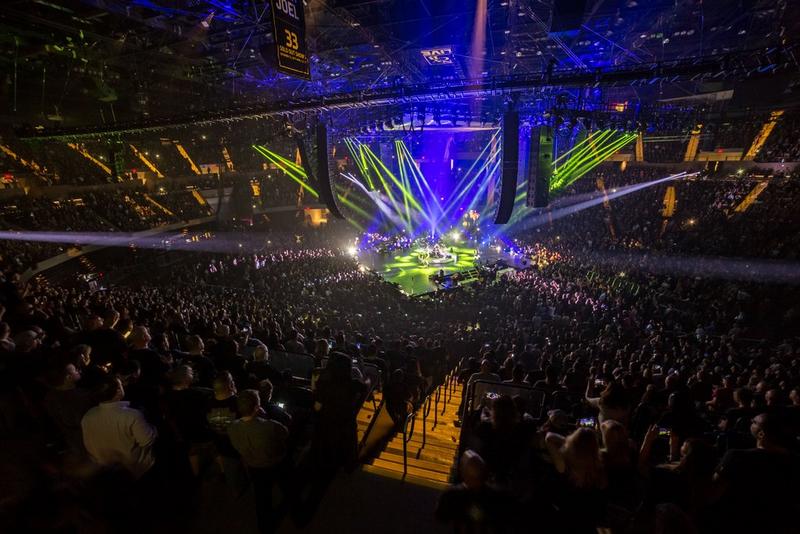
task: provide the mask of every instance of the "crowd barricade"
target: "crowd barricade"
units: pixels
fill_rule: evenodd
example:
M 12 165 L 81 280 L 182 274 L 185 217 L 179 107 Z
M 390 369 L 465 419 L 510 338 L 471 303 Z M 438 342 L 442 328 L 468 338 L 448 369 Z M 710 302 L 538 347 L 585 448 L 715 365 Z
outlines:
M 525 411 L 539 421 L 543 415 L 546 395 L 544 391 L 527 385 L 477 380 L 469 384 L 465 406 L 471 414 L 488 405 L 489 401 L 501 395 L 506 395 L 512 398 L 521 397 L 525 402 Z
M 269 361 L 271 366 L 280 371 L 283 371 L 287 369 L 291 371 L 293 377 L 305 379 L 310 379 L 314 368 L 314 359 L 311 355 L 291 353 L 277 350 L 269 350 Z

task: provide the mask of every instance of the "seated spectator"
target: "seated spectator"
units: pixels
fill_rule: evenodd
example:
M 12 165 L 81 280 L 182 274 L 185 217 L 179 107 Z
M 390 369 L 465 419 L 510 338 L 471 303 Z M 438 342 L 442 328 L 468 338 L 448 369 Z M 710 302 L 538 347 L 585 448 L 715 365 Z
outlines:
M 732 431 L 738 429 L 742 426 L 739 422 L 743 420 L 743 424 L 747 429 L 750 420 L 755 414 L 752 407 L 753 397 L 753 392 L 747 388 L 737 388 L 733 393 L 733 398 L 735 406 L 727 410 L 720 421 L 720 428 L 724 431 Z
M 492 382 L 501 382 L 501 377 L 493 371 L 493 363 L 487 359 L 483 359 L 480 364 L 480 370 L 469 377 L 467 384 L 468 389 L 475 381 L 480 380 Z
M 527 385 L 525 381 L 526 372 L 525 368 L 521 365 L 517 364 L 513 368 L 511 372 L 511 378 L 508 380 L 506 380 L 503 382 L 507 384 L 520 385 L 522 386 Z
M 141 412 L 132 408 L 123 400 L 125 392 L 121 382 L 117 377 L 110 377 L 102 384 L 98 394 L 100 404 L 88 410 L 81 420 L 83 443 L 92 460 L 100 466 L 121 465 L 136 478 L 141 478 L 152 468 L 155 462 L 152 449 L 157 435 L 156 429 L 148 423 Z
M 247 372 L 255 376 L 258 382 L 265 380 L 270 380 L 274 383 L 283 383 L 283 378 L 280 372 L 269 363 L 269 350 L 265 345 L 260 345 L 253 350 L 252 355 L 252 360 L 247 363 L 246 368 Z
M 734 379 L 732 375 L 728 375 L 723 378 L 722 385 L 719 387 L 714 387 L 711 400 L 707 401 L 706 404 L 711 412 L 721 414 L 725 413 L 728 409 L 733 408 L 735 404 L 734 397 Z
M 260 381 L 258 390 L 261 402 L 261 406 L 263 413 L 267 419 L 273 420 L 284 425 L 287 429 L 292 429 L 292 417 L 285 408 L 284 403 L 277 403 L 272 401 L 273 389 L 273 384 L 268 378 Z
M 552 365 L 547 365 L 544 370 L 545 378 L 541 380 L 537 380 L 533 385 L 535 389 L 539 389 L 545 392 L 545 403 L 548 404 L 555 393 L 562 390 L 563 388 L 558 379 L 559 373 L 557 368 Z

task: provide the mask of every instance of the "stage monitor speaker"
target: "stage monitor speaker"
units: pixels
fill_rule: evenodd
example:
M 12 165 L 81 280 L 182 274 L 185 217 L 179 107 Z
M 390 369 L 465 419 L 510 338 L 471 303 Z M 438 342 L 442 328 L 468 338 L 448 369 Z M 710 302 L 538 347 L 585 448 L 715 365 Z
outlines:
M 335 200 L 335 196 L 330 178 L 328 154 L 328 141 L 327 128 L 324 123 L 319 123 L 316 130 L 317 153 L 316 180 L 312 171 L 305 144 L 301 135 L 296 137 L 297 146 L 300 153 L 301 162 L 306 174 L 311 182 L 316 184 L 320 199 L 326 206 L 332 215 L 337 218 L 344 219 L 343 215 L 339 209 Z
M 505 113 L 503 120 L 503 157 L 500 198 L 494 222 L 496 224 L 505 224 L 509 222 L 513 211 L 517 186 L 519 159 L 519 116 L 517 112 L 510 111 Z
M 553 5 L 550 32 L 553 33 L 566 32 L 579 30 L 582 23 L 587 4 L 587 0 L 555 0 Z
M 536 129 L 532 130 L 527 174 L 528 188 L 526 205 L 530 207 L 539 208 L 547 207 L 549 200 L 549 186 L 553 171 L 553 132 L 551 126 L 541 126 Z

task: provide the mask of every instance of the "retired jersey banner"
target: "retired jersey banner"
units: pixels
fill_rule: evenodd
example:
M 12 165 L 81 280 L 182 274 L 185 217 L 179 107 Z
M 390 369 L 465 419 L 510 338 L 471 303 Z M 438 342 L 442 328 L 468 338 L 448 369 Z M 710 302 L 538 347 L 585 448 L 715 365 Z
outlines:
M 276 47 L 278 70 L 286 74 L 305 79 L 310 81 L 310 62 L 307 49 L 303 2 L 302 0 L 271 0 L 271 6 L 273 25 Z

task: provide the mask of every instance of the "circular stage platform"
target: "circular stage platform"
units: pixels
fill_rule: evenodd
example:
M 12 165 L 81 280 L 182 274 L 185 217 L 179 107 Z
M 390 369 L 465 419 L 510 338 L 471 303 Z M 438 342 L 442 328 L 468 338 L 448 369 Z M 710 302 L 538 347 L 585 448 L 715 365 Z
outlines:
M 442 266 L 457 262 L 458 256 L 455 252 L 448 249 L 446 246 L 438 245 L 421 247 L 417 249 L 417 257 L 423 266 Z
M 475 266 L 477 257 L 477 249 L 466 245 L 460 246 L 449 246 L 439 245 L 440 250 L 434 254 L 433 247 L 420 246 L 384 253 L 374 252 L 358 254 L 360 263 L 379 274 L 388 282 L 397 284 L 407 293 L 412 295 L 428 293 L 436 289 L 435 284 L 430 280 L 430 276 L 442 273 L 446 275 L 467 270 Z

